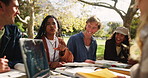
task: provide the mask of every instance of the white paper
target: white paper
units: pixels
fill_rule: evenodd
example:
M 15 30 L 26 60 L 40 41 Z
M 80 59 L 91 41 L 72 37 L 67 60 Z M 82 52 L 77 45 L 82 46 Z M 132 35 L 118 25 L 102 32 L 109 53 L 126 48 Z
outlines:
M 25 72 L 25 68 L 24 64 L 20 63 L 17 63 L 14 67 L 15 69 L 20 71 Z

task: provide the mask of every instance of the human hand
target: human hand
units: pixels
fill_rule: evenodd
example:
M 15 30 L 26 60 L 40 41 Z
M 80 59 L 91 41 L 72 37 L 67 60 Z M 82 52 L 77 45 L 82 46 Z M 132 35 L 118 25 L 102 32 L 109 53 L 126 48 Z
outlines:
M 56 49 L 54 50 L 64 51 L 67 47 L 66 46 L 59 43 L 58 47 L 53 49 Z
M 10 67 L 8 65 L 8 60 L 6 58 L 5 60 L 6 56 L 5 56 L 2 58 L 0 58 L 0 73 L 10 71 Z
M 85 60 L 86 63 L 90 63 L 94 64 L 96 63 L 92 60 L 86 59 L 88 60 Z
M 128 60 L 128 64 L 133 65 L 137 63 L 139 62 L 137 60 L 129 59 Z
M 65 62 L 52 62 L 50 66 L 51 68 L 55 68 L 63 66 L 62 64 L 65 64 Z

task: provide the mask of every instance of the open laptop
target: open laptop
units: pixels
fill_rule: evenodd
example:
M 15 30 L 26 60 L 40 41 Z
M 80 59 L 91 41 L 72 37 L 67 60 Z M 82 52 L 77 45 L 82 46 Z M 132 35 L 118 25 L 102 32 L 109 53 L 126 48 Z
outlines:
M 24 63 L 26 69 L 27 75 L 28 78 L 38 78 L 49 77 L 49 71 L 50 71 L 47 59 L 44 48 L 43 41 L 40 39 L 35 39 L 21 38 L 20 41 L 20 45 L 22 53 L 22 55 Z

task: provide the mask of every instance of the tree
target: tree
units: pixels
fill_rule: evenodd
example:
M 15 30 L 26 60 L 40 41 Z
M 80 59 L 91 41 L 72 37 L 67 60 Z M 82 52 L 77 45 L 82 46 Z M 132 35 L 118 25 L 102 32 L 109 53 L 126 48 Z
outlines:
M 38 26 L 38 25 L 42 20 L 40 19 L 44 17 L 45 14 L 46 16 L 46 12 L 48 13 L 50 9 L 46 9 L 53 6 L 49 6 L 50 4 L 50 2 L 45 0 L 20 0 L 20 9 L 21 13 L 19 17 L 18 15 L 18 20 L 16 21 L 21 21 L 23 23 L 25 30 L 26 28 L 25 32 L 26 30 L 29 38 L 33 38 L 34 36 L 34 31 L 35 33 L 34 28 L 34 26 Z M 38 19 L 40 20 L 37 20 Z
M 106 24 L 109 26 L 108 33 L 108 34 L 112 34 L 114 32 L 117 27 L 118 27 L 122 25 L 119 23 L 114 22 L 110 22 Z
M 134 17 L 132 21 L 132 23 L 130 27 L 131 27 L 131 32 L 130 30 L 131 35 L 130 33 L 132 39 L 134 39 L 136 36 L 137 31 L 136 33 L 138 27 L 140 23 L 140 18 L 139 20 L 140 16 L 138 12 L 137 15 L 136 13 L 137 17 Z
M 89 1 L 82 0 L 78 0 L 78 1 L 91 5 L 95 6 L 104 7 L 109 9 L 113 9 L 114 10 L 119 14 L 123 21 L 123 26 L 124 26 L 130 29 L 130 26 L 132 22 L 132 20 L 137 11 L 138 10 L 136 10 L 132 7 L 135 3 L 135 0 L 131 0 L 129 7 L 127 12 L 125 12 L 122 10 L 117 8 L 117 6 L 116 6 L 118 2 L 118 0 L 110 0 L 114 2 L 114 4 L 112 5 L 106 2 L 101 2 L 100 0 L 95 2 L 91 2 L 91 0 Z
M 104 37 L 105 35 L 104 36 L 105 31 L 104 30 L 103 31 L 104 27 L 103 25 L 94 35 L 94 37 Z
M 71 35 L 79 32 L 83 30 L 85 26 L 86 18 L 85 17 L 81 18 L 73 16 L 72 13 L 68 12 L 70 13 L 61 13 L 61 14 L 58 18 L 61 23 L 62 31 L 63 34 L 66 34 Z
M 26 28 L 27 28 L 27 33 L 29 38 L 33 38 L 34 35 L 34 18 L 36 18 L 34 17 L 35 12 L 34 9 L 36 6 L 35 6 L 35 3 L 36 1 L 32 1 L 32 0 L 23 0 L 20 3 L 21 8 L 23 8 L 23 9 L 27 9 L 27 10 L 25 10 L 26 11 L 26 14 L 22 15 L 23 16 L 23 18 L 25 18 L 25 19 L 22 19 L 21 16 L 18 15 L 19 20 L 24 24 L 27 26 Z M 23 7 L 23 6 L 25 6 Z M 22 11 L 22 10 L 21 10 Z M 24 11 L 24 10 L 23 10 Z M 22 12 L 23 13 L 23 12 Z
M 79 17 L 81 16 L 75 16 L 77 15 L 73 14 L 73 9 L 72 11 L 73 6 L 76 6 L 74 2 L 73 1 L 65 0 L 58 0 L 60 1 L 55 1 L 55 3 L 53 3 L 55 8 L 54 7 L 54 11 L 52 8 L 52 12 L 49 13 L 51 14 L 58 18 L 59 22 L 60 22 L 62 30 L 62 34 L 72 35 L 79 32 L 83 30 L 85 25 L 86 19 L 88 18 L 86 13 L 85 15 L 85 17 L 82 13 L 80 14 L 84 16 Z M 69 5 L 64 5 L 64 4 L 68 4 Z M 84 11 L 83 13 L 85 13 Z

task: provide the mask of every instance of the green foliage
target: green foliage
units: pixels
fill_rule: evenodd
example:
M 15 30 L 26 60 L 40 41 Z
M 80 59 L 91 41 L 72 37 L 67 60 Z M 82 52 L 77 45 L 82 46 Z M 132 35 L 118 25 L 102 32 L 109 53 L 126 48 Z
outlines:
M 111 35 L 112 34 L 107 34 L 103 37 L 109 38 Z
M 38 13 L 40 12 L 41 8 L 40 8 L 39 1 L 38 0 L 33 0 L 33 1 L 31 1 L 32 3 L 29 3 L 27 0 L 20 0 L 19 3 L 20 6 L 19 6 L 20 14 L 22 18 L 24 18 L 29 15 L 30 12 L 29 12 L 30 10 L 29 10 L 30 8 L 29 5 L 34 5 L 33 8 L 36 10 L 34 11 L 36 15 Z M 34 4 L 33 4 L 34 3 Z
M 130 27 L 131 27 L 130 31 L 131 37 L 133 40 L 136 36 L 136 32 L 139 25 L 140 21 L 139 17 L 134 17 L 132 21 L 132 23 Z
M 81 18 L 74 17 L 71 13 L 67 13 L 69 14 L 63 14 L 60 16 L 58 18 L 61 23 L 62 29 L 62 33 L 64 34 L 74 33 L 74 34 L 79 32 L 83 30 L 85 26 L 86 17 L 85 19 L 85 17 Z M 72 35 L 73 34 L 71 34 L 71 35 Z
M 60 1 L 53 1 L 53 4 L 51 0 L 31 0 L 32 4 L 34 2 L 33 9 L 34 7 L 35 16 L 34 20 L 35 28 L 34 26 L 35 31 L 38 31 L 39 28 L 41 23 L 42 22 L 44 17 L 50 14 L 53 15 L 58 18 L 61 24 L 63 34 L 72 35 L 84 30 L 86 20 L 91 14 L 91 10 L 87 9 L 83 9 L 87 6 L 89 5 L 85 4 L 82 4 L 83 8 L 80 8 L 81 12 L 78 13 L 81 15 L 75 15 L 72 10 L 73 10 L 73 6 L 78 3 L 77 0 L 63 0 L 59 2 Z M 109 30 L 105 31 L 103 29 L 96 32 L 94 36 L 97 37 L 109 37 L 112 33 L 116 27 L 120 26 L 120 23 L 113 22 L 109 22 L 107 25 L 109 26 Z M 24 20 L 26 16 L 29 16 L 30 7 L 27 6 L 31 5 L 27 2 L 29 0 L 20 0 L 20 6 L 19 8 L 21 13 L 20 14 L 20 18 L 21 16 Z M 137 21 L 135 17 L 134 19 L 131 26 L 131 37 L 134 38 L 135 38 L 136 28 L 137 30 L 138 19 Z M 24 26 L 20 27 L 21 31 L 25 31 L 28 25 L 24 24 L 22 25 Z M 63 4 L 63 3 L 67 3 L 68 5 Z M 20 20 L 16 19 L 17 22 Z M 54 3 L 55 2 L 57 3 Z
M 30 9 L 34 8 L 35 15 L 35 19 L 36 18 L 37 18 L 36 14 L 37 16 L 41 10 L 41 5 L 39 5 L 39 2 L 41 1 L 37 0 L 31 0 L 29 4 L 28 0 L 20 0 L 19 3 L 20 7 L 19 5 L 20 14 L 19 15 L 22 19 L 23 20 L 24 20 L 28 22 L 30 22 L 30 20 L 27 21 L 27 19 L 26 17 L 30 17 L 30 13 L 31 10 Z M 27 24 L 21 21 L 17 18 L 16 17 L 16 22 L 22 22 L 23 25 L 22 30 L 25 31 L 28 26 Z M 38 25 L 39 24 L 37 20 L 36 19 L 33 21 L 35 21 L 35 25 Z M 29 5 L 33 5 L 33 7 L 32 7 Z M 44 0 L 42 0 L 42 1 L 43 1 Z M 31 19 L 32 18 L 30 18 L 30 19 Z M 23 30 L 23 29 L 24 29 L 25 30 Z
M 23 27 L 23 23 L 19 22 L 16 22 L 16 24 L 21 31 L 24 32 L 25 32 L 24 28 Z
M 102 34 L 105 32 L 101 29 L 97 31 L 94 35 L 94 37 L 102 37 Z
M 109 27 L 108 34 L 112 34 L 117 27 L 121 26 L 121 24 L 116 22 L 110 22 L 107 24 Z
M 20 6 L 19 7 L 20 13 L 19 17 L 21 18 L 17 18 L 16 21 L 16 22 L 20 22 L 20 20 L 23 24 L 23 28 L 22 26 L 21 30 L 27 32 L 28 36 L 28 37 L 33 38 L 34 33 L 34 29 L 36 31 L 38 31 L 39 27 L 38 27 L 42 21 L 43 16 L 45 15 L 43 14 L 49 13 L 49 9 L 50 11 L 49 7 L 51 7 L 49 0 L 20 0 L 19 3 Z M 28 31 L 25 31 L 26 30 Z
M 117 27 L 121 26 L 121 23 L 117 22 L 108 22 L 107 24 L 107 28 L 104 27 L 102 30 L 98 30 L 102 32 L 99 32 L 100 36 L 99 37 L 107 38 L 111 36 L 114 31 Z M 108 27 L 109 27 L 109 28 L 108 29 Z

